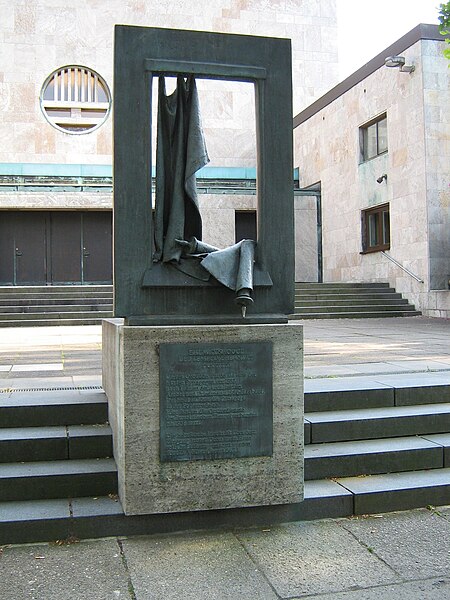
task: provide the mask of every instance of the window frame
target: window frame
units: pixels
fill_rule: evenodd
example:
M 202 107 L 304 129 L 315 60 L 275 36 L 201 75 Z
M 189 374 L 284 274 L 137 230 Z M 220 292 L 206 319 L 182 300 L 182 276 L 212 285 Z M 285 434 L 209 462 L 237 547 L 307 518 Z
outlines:
M 378 252 L 390 249 L 390 203 L 385 203 L 380 205 L 370 207 L 362 210 L 361 213 L 362 240 L 362 250 L 361 254 L 365 254 L 369 253 Z M 379 218 L 376 221 L 376 229 L 377 243 L 374 244 L 370 244 L 371 233 L 370 228 L 370 219 L 371 215 Z M 385 220 L 386 213 L 388 217 L 388 226 L 386 229 Z
M 71 135 L 80 135 L 92 133 L 105 123 L 111 111 L 112 97 L 109 87 L 104 78 L 91 68 L 81 65 L 64 65 L 53 71 L 45 80 L 42 86 L 40 96 L 40 104 L 41 110 L 47 122 L 61 132 Z M 49 98 L 48 91 L 53 97 Z
M 387 129 L 387 113 L 382 113 L 382 114 L 372 119 L 363 125 L 359 127 L 360 149 L 360 164 L 371 160 L 388 152 Z M 376 136 L 375 134 L 376 153 L 372 155 L 368 156 L 368 146 L 367 142 L 369 129 L 375 125 Z M 386 146 L 384 149 L 380 149 L 380 143 L 379 126 L 381 122 L 386 122 Z

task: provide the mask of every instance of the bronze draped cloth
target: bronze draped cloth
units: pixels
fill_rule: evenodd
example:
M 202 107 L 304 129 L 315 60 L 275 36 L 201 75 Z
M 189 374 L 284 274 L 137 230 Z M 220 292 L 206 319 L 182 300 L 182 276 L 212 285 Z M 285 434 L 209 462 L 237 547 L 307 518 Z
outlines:
M 159 77 L 156 167 L 155 247 L 154 261 L 178 262 L 181 255 L 181 248 L 175 241 L 176 239 L 187 240 L 194 236 L 200 241 L 202 237 L 202 223 L 197 198 L 195 173 L 209 162 L 201 122 L 198 97 L 195 78 L 191 75 L 186 78 L 180 74 L 177 78 L 177 88 L 170 96 L 166 95 L 164 75 Z

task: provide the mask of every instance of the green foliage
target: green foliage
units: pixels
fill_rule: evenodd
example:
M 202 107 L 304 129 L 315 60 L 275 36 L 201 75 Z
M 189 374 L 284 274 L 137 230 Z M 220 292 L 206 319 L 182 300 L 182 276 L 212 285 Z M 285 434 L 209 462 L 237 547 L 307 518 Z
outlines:
M 439 14 L 438 18 L 439 22 L 439 30 L 442 35 L 446 35 L 450 34 L 450 1 L 446 3 L 441 3 L 439 7 Z M 450 47 L 447 47 L 444 50 L 444 56 L 450 60 Z M 450 38 L 446 38 L 446 45 L 450 46 Z

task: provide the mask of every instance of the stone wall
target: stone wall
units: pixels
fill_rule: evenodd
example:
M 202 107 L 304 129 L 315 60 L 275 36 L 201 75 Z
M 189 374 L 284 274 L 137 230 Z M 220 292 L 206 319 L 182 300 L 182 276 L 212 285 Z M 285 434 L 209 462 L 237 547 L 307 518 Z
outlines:
M 1 0 L 0 8 L 0 162 L 15 163 L 37 162 L 48 163 L 82 163 L 110 164 L 112 151 L 112 118 L 94 132 L 84 135 L 71 135 L 57 130 L 48 124 L 41 111 L 39 100 L 42 85 L 49 74 L 64 65 L 79 64 L 94 69 L 112 86 L 113 58 L 113 28 L 116 23 L 135 25 L 204 30 L 291 38 L 293 50 L 294 106 L 296 112 L 313 101 L 337 81 L 337 39 L 336 0 L 270 0 L 211 0 L 199 4 L 193 0 L 152 0 L 81 0 L 70 4 L 63 0 Z M 251 84 L 232 84 L 225 82 L 201 82 L 200 89 L 205 131 L 213 164 L 220 166 L 251 166 L 255 164 L 254 116 L 253 90 Z
M 422 60 L 424 67 L 423 79 L 424 91 L 424 109 L 426 160 L 426 179 L 430 267 L 430 286 L 432 290 L 443 290 L 449 288 L 450 280 L 450 123 L 449 115 L 450 111 L 450 91 L 449 62 L 443 59 L 441 45 L 425 40 L 422 44 Z
M 449 72 L 442 51 L 443 44 L 437 41 L 420 40 L 403 52 L 407 64 L 415 63 L 416 69 L 411 75 L 398 70 L 381 67 L 294 129 L 295 166 L 301 173 L 300 186 L 305 187 L 321 181 L 323 216 L 323 250 L 324 282 L 388 281 L 428 316 L 450 316 L 450 292 L 431 292 L 438 282 L 441 287 L 448 278 L 449 211 L 448 206 L 449 124 Z M 362 255 L 361 210 L 386 202 L 390 203 L 391 240 L 389 254 L 421 279 L 421 284 L 392 263 L 379 252 Z M 360 162 L 359 127 L 383 113 L 387 113 L 388 133 L 388 152 L 365 162 Z M 386 173 L 388 179 L 380 184 L 375 180 Z

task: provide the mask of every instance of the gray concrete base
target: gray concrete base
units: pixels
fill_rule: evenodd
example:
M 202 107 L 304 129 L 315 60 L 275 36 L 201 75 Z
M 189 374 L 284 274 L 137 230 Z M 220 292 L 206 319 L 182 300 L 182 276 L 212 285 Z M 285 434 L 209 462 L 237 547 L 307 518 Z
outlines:
M 103 321 L 103 385 L 109 400 L 109 417 L 114 439 L 114 455 L 118 468 L 119 496 L 126 515 L 176 512 L 297 503 L 303 500 L 303 345 L 302 326 L 293 324 L 254 325 L 182 326 L 177 327 L 125 326 L 119 319 Z M 160 383 L 159 348 L 162 343 L 190 344 L 194 343 L 240 344 L 270 341 L 273 351 L 273 455 L 209 460 L 160 462 Z

